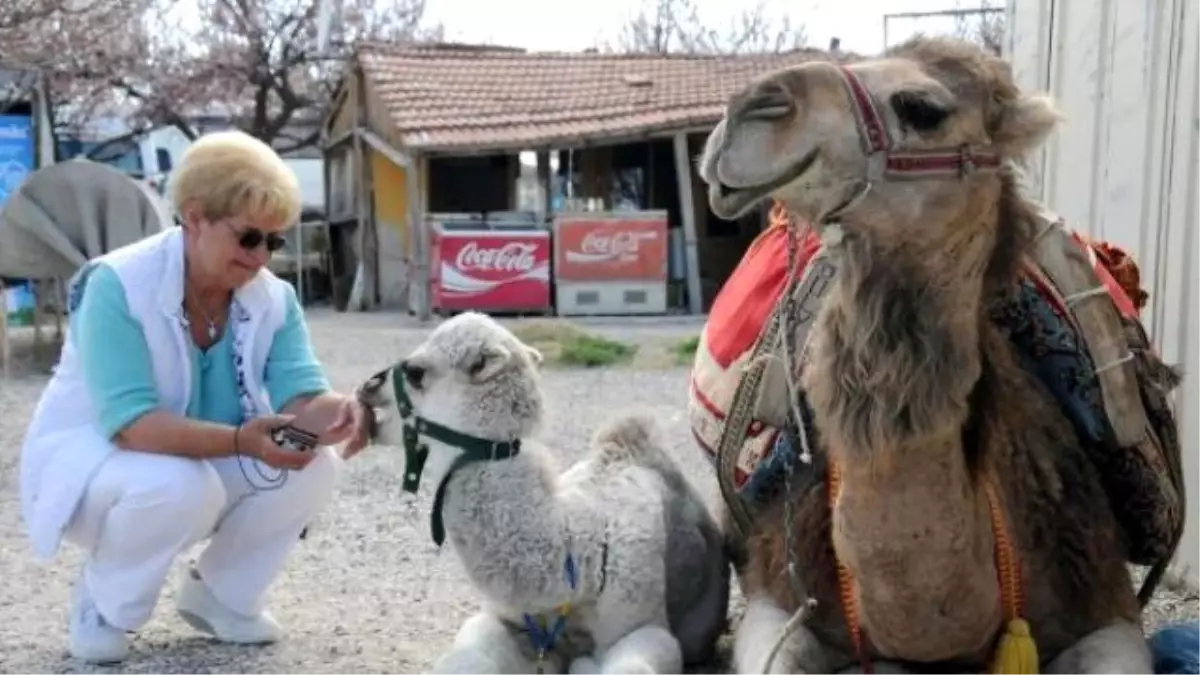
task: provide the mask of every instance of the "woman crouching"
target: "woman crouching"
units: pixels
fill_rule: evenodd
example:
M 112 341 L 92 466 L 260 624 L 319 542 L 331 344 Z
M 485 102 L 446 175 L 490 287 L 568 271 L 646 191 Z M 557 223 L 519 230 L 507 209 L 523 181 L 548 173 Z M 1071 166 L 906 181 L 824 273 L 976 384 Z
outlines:
M 71 654 L 90 663 L 118 662 L 128 655 L 127 634 L 148 622 L 176 556 L 197 542 L 211 539 L 177 591 L 176 610 L 192 626 L 230 643 L 271 643 L 280 637 L 280 627 L 263 608 L 266 593 L 306 525 L 330 500 L 342 458 L 360 450 L 362 410 L 352 397 L 332 392 L 310 344 L 304 317 L 292 286 L 264 269 L 272 252 L 283 246 L 282 232 L 298 220 L 301 202 L 297 178 L 270 147 L 238 131 L 205 135 L 189 148 L 172 178 L 172 200 L 183 223 L 89 262 L 72 281 L 69 297 L 70 321 L 59 362 L 31 420 L 21 455 L 22 509 L 36 556 L 50 560 L 64 539 L 83 548 L 87 556 L 73 589 L 68 631 Z M 305 409 L 332 421 L 312 451 L 287 450 L 272 441 L 271 432 Z

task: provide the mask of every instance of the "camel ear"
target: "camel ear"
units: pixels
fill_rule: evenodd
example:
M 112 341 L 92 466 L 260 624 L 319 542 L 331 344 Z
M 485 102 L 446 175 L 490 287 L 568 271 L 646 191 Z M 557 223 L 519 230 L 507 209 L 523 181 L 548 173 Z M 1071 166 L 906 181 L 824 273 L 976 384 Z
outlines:
M 1040 147 L 1054 130 L 1058 123 L 1065 118 L 1047 95 L 1024 95 L 1009 105 L 1002 111 L 997 129 L 993 137 L 994 142 L 1006 155 L 1013 156 L 1024 155 Z
M 535 367 L 540 367 L 544 360 L 542 353 L 534 347 L 526 345 L 525 349 L 531 361 Z
M 472 378 L 479 382 L 487 381 L 497 374 L 512 358 L 512 353 L 506 348 L 500 345 L 488 344 L 481 349 L 479 354 L 469 366 L 468 373 Z

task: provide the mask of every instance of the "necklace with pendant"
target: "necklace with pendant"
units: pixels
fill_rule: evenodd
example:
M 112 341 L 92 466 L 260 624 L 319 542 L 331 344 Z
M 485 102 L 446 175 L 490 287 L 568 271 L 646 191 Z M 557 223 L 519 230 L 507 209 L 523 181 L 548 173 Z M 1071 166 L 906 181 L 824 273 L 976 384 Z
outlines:
M 218 332 L 216 323 L 201 304 L 197 301 L 195 301 L 195 305 L 203 315 L 207 324 L 207 335 L 210 340 L 215 340 L 217 336 Z
M 184 301 L 183 306 L 184 311 L 191 318 L 191 312 L 187 310 L 186 301 L 191 296 L 193 303 L 200 311 L 204 316 L 207 326 L 207 336 L 210 341 L 215 341 L 218 334 L 218 330 L 216 322 L 208 313 L 204 306 L 194 294 L 189 294 L 187 285 L 188 273 L 186 262 L 185 267 Z

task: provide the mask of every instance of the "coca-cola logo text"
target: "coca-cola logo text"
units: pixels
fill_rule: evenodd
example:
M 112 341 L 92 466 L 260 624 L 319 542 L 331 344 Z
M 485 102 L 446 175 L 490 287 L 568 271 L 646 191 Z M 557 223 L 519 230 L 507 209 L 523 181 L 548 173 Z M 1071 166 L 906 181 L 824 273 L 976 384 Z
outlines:
M 501 272 L 509 272 L 520 273 L 532 270 L 536 263 L 534 253 L 537 246 L 529 243 L 511 242 L 495 247 L 481 247 L 476 241 L 469 241 L 459 251 L 456 257 L 456 266 L 462 271 Z
M 592 230 L 585 235 L 580 244 L 580 252 L 592 256 L 601 256 L 605 258 L 613 258 L 636 257 L 640 242 L 644 239 L 648 240 L 655 239 L 657 234 L 653 232 L 642 232 L 627 230 Z

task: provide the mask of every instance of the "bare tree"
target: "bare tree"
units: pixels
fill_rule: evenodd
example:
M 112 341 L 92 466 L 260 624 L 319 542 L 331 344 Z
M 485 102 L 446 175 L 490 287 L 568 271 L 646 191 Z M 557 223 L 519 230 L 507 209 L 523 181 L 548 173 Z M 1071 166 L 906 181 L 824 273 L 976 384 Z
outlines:
M 207 52 L 192 62 L 191 90 L 206 90 L 202 98 L 228 102 L 226 108 L 238 127 L 264 140 L 275 141 L 282 151 L 316 143 L 318 131 L 315 124 L 326 112 L 343 67 L 355 43 L 365 39 L 393 42 L 442 38 L 442 26 L 423 26 L 425 0 L 342 0 L 333 24 L 329 43 L 323 51 L 318 48 L 318 0 L 200 0 L 203 28 L 196 36 Z M 303 125 L 298 136 L 293 129 L 296 123 Z
M 975 42 L 998 56 L 1002 55 L 1006 16 L 1003 1 L 989 0 L 978 0 L 978 10 L 965 12 L 956 16 L 954 35 L 962 39 Z
M 640 53 L 755 53 L 784 51 L 806 46 L 806 35 L 803 25 L 794 25 L 787 16 L 773 17 L 768 15 L 762 2 L 729 18 L 722 27 L 709 26 L 702 17 L 694 0 L 644 0 L 642 8 L 623 26 L 614 46 L 610 44 L 606 49 Z
M 143 11 L 146 0 L 1 0 L 0 5 L 0 64 L 9 75 L 9 80 L 21 80 L 18 86 L 8 87 L 0 95 L 0 111 L 27 97 L 30 78 L 38 74 L 47 75 L 58 90 L 64 87 L 74 88 L 76 83 L 63 70 L 67 64 L 79 62 L 107 52 L 106 45 L 126 35 L 125 26 L 135 23 Z
M 54 74 L 55 98 L 66 103 L 60 111 L 58 123 L 76 127 L 103 112 L 119 116 L 131 126 L 128 138 L 154 126 L 174 125 L 192 139 L 198 135 L 196 120 L 203 116 L 228 118 L 233 125 L 287 152 L 315 143 L 333 90 L 355 42 L 365 39 L 396 41 L 441 38 L 442 27 L 423 25 L 425 0 L 342 0 L 337 3 L 330 39 L 324 51 L 317 46 L 319 0 L 194 0 L 185 4 L 174 0 L 17 0 L 26 3 L 88 1 L 112 7 L 124 2 L 121 9 L 104 16 L 106 29 L 90 40 L 65 45 L 42 39 L 54 25 L 42 22 L 37 37 L 23 49 L 23 59 Z

